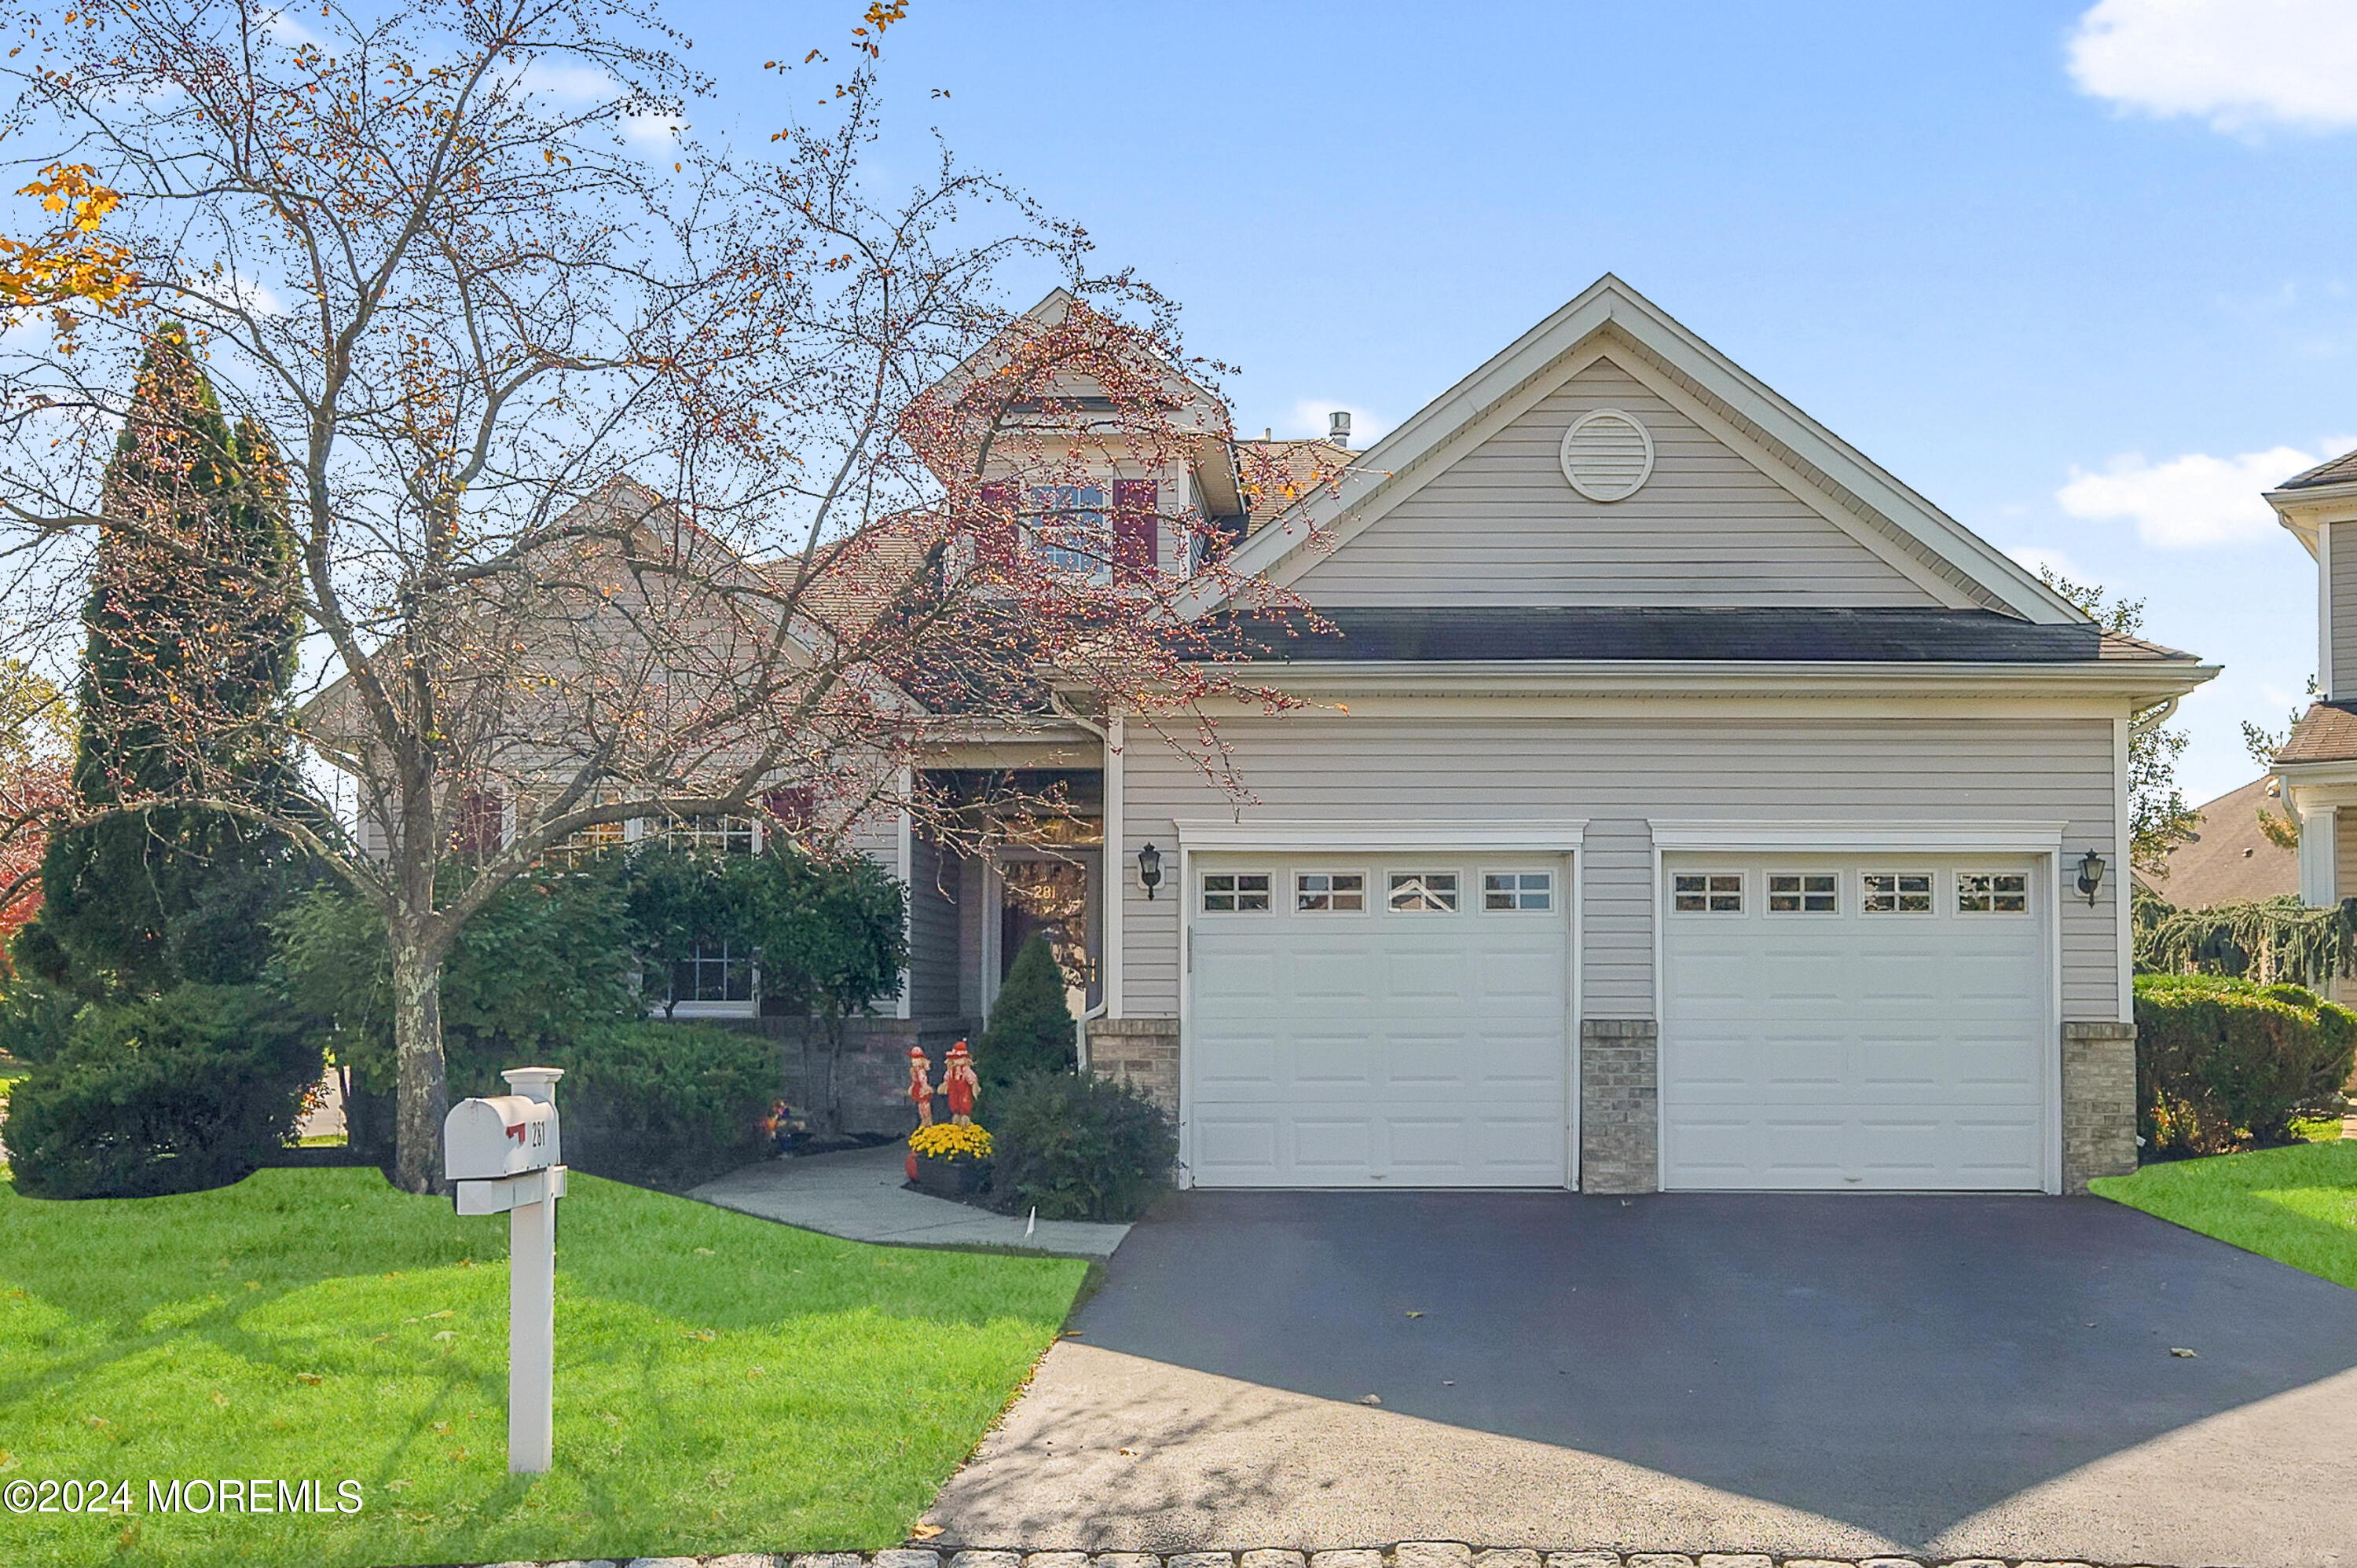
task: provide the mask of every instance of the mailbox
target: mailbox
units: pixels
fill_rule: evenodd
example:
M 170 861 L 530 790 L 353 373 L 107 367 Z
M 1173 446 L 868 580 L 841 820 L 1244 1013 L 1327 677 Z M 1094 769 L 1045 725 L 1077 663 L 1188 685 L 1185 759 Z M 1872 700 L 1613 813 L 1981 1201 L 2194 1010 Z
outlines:
M 465 1100 L 452 1108 L 446 1118 L 444 1135 L 447 1178 L 457 1182 L 504 1178 L 563 1164 L 557 1112 L 553 1102 L 513 1094 Z

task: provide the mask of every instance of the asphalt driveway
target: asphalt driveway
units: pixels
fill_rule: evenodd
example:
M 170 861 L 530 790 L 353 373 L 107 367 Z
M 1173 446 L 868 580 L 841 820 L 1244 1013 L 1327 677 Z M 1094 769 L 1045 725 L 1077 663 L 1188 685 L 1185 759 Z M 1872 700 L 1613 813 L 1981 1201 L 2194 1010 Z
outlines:
M 1427 1536 L 1505 1545 L 2084 1558 L 2179 1564 L 2357 1562 L 2357 1294 L 2099 1199 L 1663 1195 L 1628 1200 L 1547 1193 L 1191 1193 L 1172 1196 L 1135 1229 L 1034 1384 L 928 1516 L 957 1544 L 1161 1548 L 1337 1547 Z

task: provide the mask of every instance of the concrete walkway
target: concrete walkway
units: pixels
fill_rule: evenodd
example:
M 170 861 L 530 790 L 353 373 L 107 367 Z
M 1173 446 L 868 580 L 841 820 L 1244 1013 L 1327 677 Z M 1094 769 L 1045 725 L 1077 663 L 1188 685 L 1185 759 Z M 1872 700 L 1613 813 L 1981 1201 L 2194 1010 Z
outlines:
M 944 1247 L 996 1247 L 1103 1261 L 1109 1258 L 1131 1228 L 1125 1224 L 1039 1220 L 1032 1234 L 1026 1235 L 1026 1219 L 910 1191 L 905 1187 L 905 1146 L 897 1143 L 873 1148 L 772 1160 L 748 1166 L 694 1189 L 687 1196 L 723 1208 L 841 1238 L 866 1242 Z

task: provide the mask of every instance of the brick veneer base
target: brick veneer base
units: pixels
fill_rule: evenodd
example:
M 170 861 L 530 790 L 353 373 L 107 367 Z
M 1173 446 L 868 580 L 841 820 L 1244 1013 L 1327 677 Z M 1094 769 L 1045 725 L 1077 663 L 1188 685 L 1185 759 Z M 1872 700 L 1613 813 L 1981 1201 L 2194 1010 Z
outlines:
M 2120 1022 L 2072 1022 L 2062 1025 L 2063 1186 L 2065 1193 L 2083 1195 L 2092 1177 L 2132 1174 L 2137 1165 L 2136 1026 Z
M 1652 1019 L 1590 1019 L 1581 1021 L 1580 1082 L 1580 1190 L 1590 1193 L 1622 1194 L 1655 1191 L 1658 1185 L 1658 1024 Z

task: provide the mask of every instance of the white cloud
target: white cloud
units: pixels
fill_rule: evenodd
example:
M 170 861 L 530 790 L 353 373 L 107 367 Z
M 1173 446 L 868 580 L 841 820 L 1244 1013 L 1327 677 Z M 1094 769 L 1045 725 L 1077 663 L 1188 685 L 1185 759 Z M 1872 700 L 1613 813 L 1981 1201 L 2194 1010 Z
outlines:
M 2357 126 L 2357 6 L 2345 0 L 2102 0 L 2083 15 L 2069 44 L 2069 70 L 2082 91 L 2127 108 L 2162 116 L 2201 115 L 2222 131 L 2248 133 L 2271 124 L 2319 132 Z
M 2348 446 L 2338 442 L 2320 454 L 2283 446 L 2228 458 L 2189 453 L 2154 465 L 2136 455 L 2116 458 L 2100 474 L 2077 470 L 2055 496 L 2066 514 L 2085 520 L 2133 520 L 2142 544 L 2165 551 L 2248 543 L 2273 536 L 2277 519 L 2260 493 Z
M 1277 435 L 1290 438 L 1323 437 L 1329 433 L 1330 413 L 1346 412 L 1351 415 L 1351 444 L 1353 449 L 1364 450 L 1387 432 L 1390 426 L 1369 410 L 1337 399 L 1305 398 L 1296 402 Z

